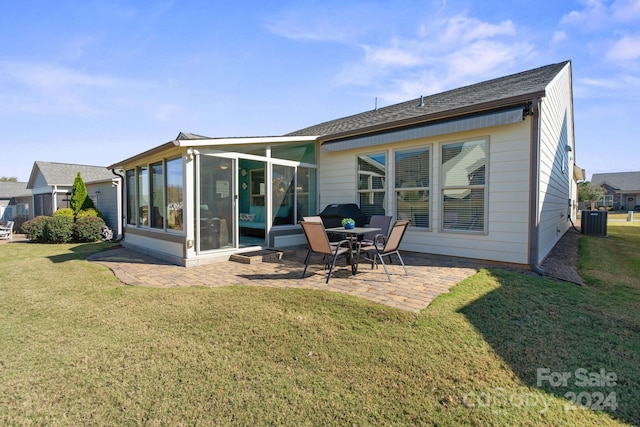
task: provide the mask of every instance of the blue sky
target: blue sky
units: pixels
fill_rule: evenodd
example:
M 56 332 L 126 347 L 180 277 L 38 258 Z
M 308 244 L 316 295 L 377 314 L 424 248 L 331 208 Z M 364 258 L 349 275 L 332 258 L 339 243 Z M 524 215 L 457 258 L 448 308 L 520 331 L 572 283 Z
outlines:
M 15 176 L 26 182 L 35 160 L 106 166 L 173 139 L 182 131 L 212 136 L 276 136 L 318 123 L 372 109 L 377 97 L 379 107 L 569 59 L 573 62 L 574 107 L 577 163 L 591 173 L 640 170 L 639 140 L 635 116 L 640 90 L 640 0 L 444 1 L 223 1 L 52 1 L 28 0 L 1 2 L 0 13 L 0 176 Z

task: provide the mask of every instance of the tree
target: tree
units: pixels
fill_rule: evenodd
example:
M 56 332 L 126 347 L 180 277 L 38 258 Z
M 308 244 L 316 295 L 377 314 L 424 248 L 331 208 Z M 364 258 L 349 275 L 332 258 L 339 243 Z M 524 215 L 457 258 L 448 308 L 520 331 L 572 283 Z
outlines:
M 2 176 L 4 177 L 0 177 L 0 182 L 18 182 L 18 181 L 17 177 L 14 176 L 10 177 Z
M 84 209 L 95 208 L 93 201 L 89 198 L 86 186 L 81 176 L 80 172 L 78 172 L 74 180 L 74 183 L 72 189 L 70 201 L 70 206 L 73 210 L 76 215 L 80 211 Z
M 602 187 L 597 185 L 594 185 L 589 182 L 584 182 L 579 184 L 579 200 L 582 201 L 590 202 L 591 210 L 595 210 L 595 205 L 596 201 L 602 198 L 606 194 L 606 190 Z

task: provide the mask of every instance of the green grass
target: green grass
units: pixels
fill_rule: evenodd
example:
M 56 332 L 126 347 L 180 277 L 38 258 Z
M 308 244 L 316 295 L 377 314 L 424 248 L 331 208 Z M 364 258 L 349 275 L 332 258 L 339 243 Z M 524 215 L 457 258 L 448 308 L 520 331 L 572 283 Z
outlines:
M 104 267 L 83 260 L 87 254 L 108 248 L 102 244 L 71 245 L 1 244 L 0 250 L 0 425 L 545 425 L 615 425 L 640 423 L 640 319 L 637 310 L 640 299 L 638 279 L 640 226 L 608 225 L 609 239 L 586 236 L 580 241 L 581 270 L 590 286 L 584 287 L 530 275 L 500 270 L 484 270 L 456 286 L 420 314 L 405 312 L 341 294 L 317 291 L 242 287 L 159 289 L 124 286 Z M 552 372 L 573 372 L 580 367 L 594 373 L 601 368 L 617 373 L 617 384 L 612 387 L 577 387 L 573 378 L 567 387 L 552 387 L 546 381 L 537 386 L 537 368 L 547 368 Z M 618 405 L 615 411 L 573 410 L 564 395 L 570 392 L 615 392 Z

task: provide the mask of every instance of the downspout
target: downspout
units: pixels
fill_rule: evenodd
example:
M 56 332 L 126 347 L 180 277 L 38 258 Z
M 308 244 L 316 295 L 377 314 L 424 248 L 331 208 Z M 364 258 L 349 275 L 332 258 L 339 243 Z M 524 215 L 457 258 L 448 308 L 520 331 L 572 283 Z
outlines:
M 119 206 L 117 207 L 118 215 L 118 225 L 120 229 L 119 232 L 119 240 L 123 240 L 125 236 L 125 229 L 124 222 L 125 224 L 124 212 L 124 195 L 123 186 L 125 185 L 125 181 L 124 176 L 119 174 L 115 172 L 115 169 L 111 169 L 112 173 L 116 176 L 120 178 L 120 183 L 119 187 L 117 191 L 118 192 Z
M 57 210 L 57 185 L 54 185 L 52 189 L 52 202 L 51 204 L 52 214 L 56 212 Z
M 539 244 L 539 227 L 540 223 L 539 212 L 540 176 L 540 109 L 541 100 L 537 97 L 532 100 L 531 110 L 531 131 L 530 154 L 530 173 L 529 204 L 529 264 L 532 270 L 538 274 L 544 275 L 545 271 L 538 262 Z

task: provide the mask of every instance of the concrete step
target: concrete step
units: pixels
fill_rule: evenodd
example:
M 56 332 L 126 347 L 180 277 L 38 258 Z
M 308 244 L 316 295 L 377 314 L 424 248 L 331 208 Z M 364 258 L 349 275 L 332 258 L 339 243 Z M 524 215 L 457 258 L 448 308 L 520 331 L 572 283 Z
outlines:
M 231 261 L 246 264 L 254 264 L 266 262 L 276 262 L 282 259 L 283 253 L 282 251 L 274 250 L 270 249 L 262 250 L 231 255 L 229 259 Z

